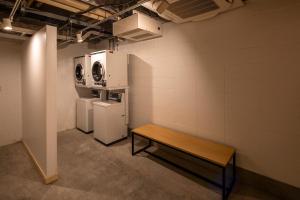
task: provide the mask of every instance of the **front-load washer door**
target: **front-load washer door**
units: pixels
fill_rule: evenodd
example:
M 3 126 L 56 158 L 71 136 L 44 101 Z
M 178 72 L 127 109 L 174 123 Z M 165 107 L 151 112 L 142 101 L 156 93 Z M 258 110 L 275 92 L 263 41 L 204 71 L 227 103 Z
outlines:
M 105 72 L 103 65 L 98 61 L 94 62 L 94 63 L 92 67 L 92 75 L 95 82 L 102 82 L 104 78 Z
M 77 64 L 75 68 L 75 76 L 77 81 L 82 81 L 82 80 L 84 76 L 84 70 L 82 65 L 81 64 Z

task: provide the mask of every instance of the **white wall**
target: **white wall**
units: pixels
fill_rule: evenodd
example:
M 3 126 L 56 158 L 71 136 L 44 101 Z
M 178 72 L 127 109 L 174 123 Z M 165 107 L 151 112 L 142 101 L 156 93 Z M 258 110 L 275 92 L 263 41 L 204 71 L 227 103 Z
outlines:
M 44 174 L 45 178 L 53 176 L 57 174 L 57 138 L 56 115 L 56 84 L 57 62 L 56 34 L 56 27 L 47 26 L 34 34 L 29 41 L 24 44 L 23 60 L 22 65 L 22 78 L 23 118 L 23 141 L 32 153 Z
M 76 126 L 76 99 L 80 96 L 84 97 L 90 94 L 89 90 L 81 89 L 76 89 L 74 79 L 74 66 L 73 57 L 79 56 L 95 51 L 95 49 L 89 48 L 86 43 L 81 44 L 77 44 L 71 45 L 66 48 L 58 50 L 58 72 L 57 103 L 57 121 L 58 131 L 62 131 L 75 128 Z
M 22 135 L 22 131 L 21 98 L 21 43 L 13 41 L 1 39 L 0 44 L 0 108 L 0 146 L 10 144 L 21 140 Z
M 247 6 L 209 20 L 201 22 L 176 25 L 169 23 L 164 26 L 164 34 L 163 38 L 136 43 L 120 45 L 120 50 L 133 54 L 130 60 L 130 124 L 132 128 L 150 122 L 158 124 L 230 145 L 236 148 L 238 153 L 238 165 L 242 167 L 295 186 L 300 187 L 300 162 L 299 158 L 300 152 L 300 81 L 299 77 L 300 71 L 300 1 L 262 0 L 249 0 Z
M 47 171 L 46 169 L 47 176 L 57 175 L 57 129 L 57 109 L 56 111 L 57 105 L 57 71 L 58 66 L 57 51 L 57 27 L 46 26 L 46 85 L 46 145 Z
M 178 25 L 170 23 L 164 25 L 164 38 L 129 44 L 120 44 L 120 50 L 133 54 L 130 59 L 129 79 L 130 83 L 130 124 L 131 128 L 150 122 L 158 124 L 230 145 L 236 148 L 238 152 L 238 165 L 242 167 L 283 182 L 299 187 L 300 162 L 298 158 L 300 141 L 300 96 L 299 92 L 300 88 L 300 58 L 299 54 L 300 50 L 300 2 L 293 0 L 284 1 L 276 0 L 249 0 L 247 6 L 205 21 Z M 73 57 L 90 51 L 80 45 L 72 46 L 59 51 L 58 126 L 60 131 L 75 127 L 75 102 L 78 97 L 74 87 L 73 74 Z M 103 49 L 104 44 L 100 44 L 98 50 Z

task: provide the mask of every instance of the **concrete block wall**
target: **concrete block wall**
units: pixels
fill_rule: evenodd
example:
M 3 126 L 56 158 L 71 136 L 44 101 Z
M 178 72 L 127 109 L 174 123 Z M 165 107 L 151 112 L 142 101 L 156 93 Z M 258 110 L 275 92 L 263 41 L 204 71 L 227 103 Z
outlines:
M 300 174 L 300 160 L 296 158 L 300 153 L 300 81 L 299 77 L 300 71 L 300 38 L 300 2 L 291 0 L 286 1 L 274 0 L 249 0 L 245 7 L 227 13 L 205 21 L 177 25 L 170 23 L 164 24 L 164 37 L 157 39 L 135 43 L 120 43 L 119 50 L 130 54 L 129 78 L 130 86 L 130 124 L 131 128 L 151 122 L 233 146 L 237 149 L 238 155 L 237 163 L 241 167 L 300 188 L 300 178 L 295 174 Z
M 22 47 L 21 43 L 16 41 L 8 40 L 1 39 L 0 44 L 0 61 L 1 59 L 0 66 L 0 146 L 7 145 L 21 140 L 22 136 L 22 118 L 21 111 L 22 113 L 21 82 L 21 55 Z

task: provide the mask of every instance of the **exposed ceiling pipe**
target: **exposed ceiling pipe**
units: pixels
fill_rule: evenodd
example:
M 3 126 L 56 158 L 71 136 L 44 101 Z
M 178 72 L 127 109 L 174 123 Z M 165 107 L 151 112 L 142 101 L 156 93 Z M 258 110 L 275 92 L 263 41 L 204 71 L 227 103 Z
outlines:
M 9 16 L 9 18 L 12 22 L 14 17 L 14 16 L 16 12 L 19 7 L 21 2 L 23 1 L 21 0 L 16 0 L 16 1 Z
M 92 12 L 94 10 L 98 8 L 102 7 L 104 6 L 98 6 L 100 7 L 96 6 L 89 6 L 91 7 L 87 9 L 78 13 L 75 13 L 74 16 L 82 15 L 86 13 Z
M 35 0 L 29 0 L 26 2 L 26 6 L 29 7 L 31 6 L 34 1 Z
M 114 8 L 110 7 L 112 6 L 115 6 L 121 8 L 121 6 L 124 7 L 124 6 L 127 7 L 136 2 L 136 0 L 95 0 L 97 1 L 91 0 L 78 0 L 80 1 L 88 4 L 92 6 L 91 7 L 89 10 L 93 10 L 99 8 L 106 10 L 113 14 L 117 12 Z
M 71 39 L 69 40 L 68 40 L 58 43 L 58 48 L 61 48 L 68 45 L 69 43 L 73 43 L 75 41 Z
M 90 31 L 86 32 L 83 36 L 82 33 L 78 33 L 76 34 L 77 38 L 77 42 L 81 43 L 82 42 L 84 41 L 92 35 L 94 35 L 98 37 L 107 36 L 112 36 L 110 35 L 109 35 L 95 31 Z
M 89 23 L 75 19 L 70 19 L 67 17 L 63 16 L 48 12 L 42 11 L 37 10 L 29 8 L 22 8 L 22 12 L 23 11 L 27 13 L 30 13 L 38 15 L 47 17 L 53 19 L 61 21 L 68 21 L 68 20 L 72 21 L 73 24 L 75 24 L 83 26 L 88 26 L 89 24 Z
M 15 14 L 22 0 L 16 0 L 16 1 L 8 18 L 3 18 L 3 23 L 2 27 L 4 30 L 11 31 L 13 29 L 12 26 L 12 22 Z
M 98 8 L 102 8 L 100 9 L 105 10 L 111 13 L 112 14 L 116 13 L 117 12 L 113 9 L 106 6 L 111 6 L 106 4 L 104 5 L 100 5 L 93 1 L 80 0 L 80 1 L 88 4 L 92 7 L 89 9 L 93 10 Z
M 20 27 L 14 27 L 13 32 L 23 33 L 32 35 L 33 34 L 37 31 L 34 30 Z M 0 21 L 0 26 L 2 26 L 2 24 Z
M 80 32 L 83 32 L 91 28 L 95 28 L 94 27 L 99 25 L 109 20 L 115 19 L 117 17 L 121 15 L 126 13 L 127 12 L 135 9 L 145 3 L 151 0 L 140 0 L 139 2 L 134 5 L 123 10 L 117 13 L 105 18 L 104 19 L 99 21 L 99 22 L 94 23 L 81 30 Z
M 37 31 L 35 30 L 29 29 L 20 27 L 14 27 L 13 32 L 20 33 L 23 35 L 28 34 L 28 35 L 32 35 Z M 75 40 L 75 38 L 70 36 L 60 35 L 59 36 L 58 34 L 57 39 L 62 40 L 68 40 L 70 39 Z M 1 21 L 0 23 L 0 27 L 2 25 Z M 12 34 L 11 34 L 12 36 L 14 35 Z
M 90 24 L 90 23 L 73 18 L 71 18 L 56 14 L 48 12 L 42 11 L 27 7 L 22 7 L 21 10 L 22 12 L 35 14 L 41 16 L 47 17 L 53 19 L 66 22 L 67 21 L 69 21 L 74 24 L 84 26 L 89 26 Z M 0 5 L 1 5 L 5 6 L 9 8 L 13 8 L 14 4 L 10 2 L 6 1 L 0 1 Z M 96 27 L 93 28 L 99 29 L 102 27 L 98 26 Z
M 78 4 L 82 2 L 76 2 L 75 4 L 74 1 L 68 0 L 69 1 L 63 0 L 36 0 L 36 1 L 50 5 L 56 7 L 76 13 L 80 12 L 89 8 L 89 5 L 82 3 L 84 5 Z M 100 9 L 99 8 L 97 12 L 93 12 L 85 13 L 83 15 L 90 18 L 98 20 L 104 19 L 103 18 L 110 15 L 108 12 Z
M 88 26 L 91 24 L 89 23 L 75 19 L 70 18 L 63 16 L 48 12 L 41 11 L 29 8 L 22 8 L 22 11 L 28 13 L 30 13 L 38 15 L 43 16 L 57 20 L 62 21 L 69 21 L 73 23 L 74 24 L 84 26 Z M 101 27 L 97 26 L 99 27 L 95 27 L 95 28 L 100 29 Z
M 90 31 L 88 32 L 82 36 L 83 40 L 86 40 L 89 36 L 93 35 L 100 36 L 101 35 L 102 36 L 106 35 L 105 34 L 97 32 L 98 31 Z
M 0 38 L 14 39 L 19 40 L 23 40 L 24 41 L 29 39 L 29 37 L 16 35 L 4 33 L 0 33 Z
M 98 35 L 97 35 L 93 37 L 89 38 L 89 42 L 90 41 L 97 39 L 101 37 L 109 37 L 109 38 L 106 39 L 112 38 L 111 37 L 110 35 L 110 37 L 108 35 L 104 34 L 100 34 Z
M 90 9 L 91 6 L 88 4 L 84 3 L 80 1 L 70 0 L 54 0 L 54 1 L 71 6 L 75 8 L 77 8 L 83 11 Z M 97 9 L 90 11 L 89 12 L 100 16 L 104 18 L 109 16 L 112 15 L 108 12 L 104 10 L 97 8 L 99 9 Z
M 71 40 L 75 41 L 75 38 L 71 36 L 61 35 L 57 35 L 57 39 L 60 40 L 65 40 L 63 41 Z
M 81 10 L 64 4 L 59 3 L 54 1 L 48 0 L 36 0 L 36 1 L 47 4 L 51 6 L 59 8 L 72 12 L 76 13 L 81 11 Z M 85 13 L 84 16 L 94 19 L 95 19 L 99 20 L 103 18 L 103 17 L 93 14 L 89 13 Z

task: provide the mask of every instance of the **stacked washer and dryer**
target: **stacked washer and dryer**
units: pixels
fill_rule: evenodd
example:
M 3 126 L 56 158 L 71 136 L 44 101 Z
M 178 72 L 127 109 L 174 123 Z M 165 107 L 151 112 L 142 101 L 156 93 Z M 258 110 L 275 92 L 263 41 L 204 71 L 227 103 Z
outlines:
M 89 132 L 94 131 L 94 138 L 105 145 L 109 145 L 114 143 L 127 137 L 128 113 L 128 84 L 127 69 L 128 63 L 127 54 L 105 50 L 96 52 L 83 56 L 74 58 L 74 67 L 75 83 L 76 87 L 82 87 L 90 89 L 99 90 L 101 94 L 100 98 L 97 99 L 93 98 L 81 98 L 77 100 L 77 128 L 85 132 Z
M 93 131 L 93 108 L 92 102 L 99 100 L 95 98 L 79 98 L 76 103 L 76 114 L 77 128 L 84 132 L 89 133 Z M 77 57 L 74 58 L 74 68 L 75 86 L 77 87 L 86 88 L 90 88 L 92 83 L 91 76 L 91 56 L 87 54 L 86 55 Z

